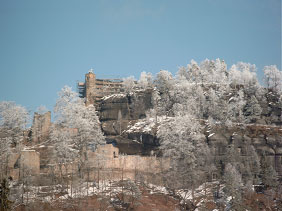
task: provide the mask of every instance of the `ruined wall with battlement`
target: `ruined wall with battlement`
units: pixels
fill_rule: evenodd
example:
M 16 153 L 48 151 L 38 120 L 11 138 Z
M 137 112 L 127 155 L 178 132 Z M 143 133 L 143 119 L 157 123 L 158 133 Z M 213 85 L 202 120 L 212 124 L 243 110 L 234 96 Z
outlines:
M 40 168 L 40 166 L 44 161 L 44 153 L 46 153 L 50 156 L 52 156 L 52 147 L 46 147 L 32 148 L 21 151 L 20 154 L 16 153 L 12 154 L 9 159 L 9 171 L 8 173 L 15 181 L 27 176 L 40 177 L 53 175 L 57 177 L 63 176 L 68 178 L 68 175 L 76 175 L 79 171 L 82 172 L 85 179 L 98 180 L 120 180 L 121 178 L 135 180 L 138 174 L 149 178 L 149 175 L 155 175 L 169 169 L 170 165 L 170 160 L 166 158 L 162 158 L 154 156 L 146 156 L 146 157 L 135 155 L 123 155 L 119 154 L 119 149 L 110 144 L 101 145 L 94 151 L 87 151 L 87 158 L 84 162 L 85 165 L 80 169 L 78 160 L 60 165 L 54 159 L 50 159 L 46 168 Z

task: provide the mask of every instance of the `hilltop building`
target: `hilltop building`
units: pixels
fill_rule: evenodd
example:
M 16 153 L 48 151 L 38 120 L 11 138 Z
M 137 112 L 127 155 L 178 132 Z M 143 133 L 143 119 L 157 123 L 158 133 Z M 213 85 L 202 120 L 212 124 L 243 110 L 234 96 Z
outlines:
M 104 96 L 118 93 L 125 92 L 124 91 L 122 87 L 122 80 L 120 79 L 97 79 L 95 74 L 94 74 L 92 69 L 90 69 L 88 73 L 85 76 L 85 82 L 78 82 L 77 86 L 80 98 L 86 98 L 86 105 L 88 105 L 100 102 L 101 100 Z

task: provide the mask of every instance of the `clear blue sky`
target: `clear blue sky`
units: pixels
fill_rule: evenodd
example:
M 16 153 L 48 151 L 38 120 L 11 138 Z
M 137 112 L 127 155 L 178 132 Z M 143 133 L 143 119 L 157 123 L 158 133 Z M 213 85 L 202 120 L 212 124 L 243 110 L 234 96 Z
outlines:
M 0 0 L 0 101 L 5 100 L 14 101 L 32 110 L 43 104 L 51 110 L 57 97 L 57 92 L 66 84 L 75 88 L 75 81 L 84 79 L 84 74 L 92 67 L 99 78 L 112 76 L 123 77 L 134 75 L 137 79 L 142 71 L 156 73 L 161 69 L 165 69 L 175 73 L 178 66 L 186 65 L 192 59 L 200 62 L 206 58 L 213 59 L 220 58 L 225 60 L 229 66 L 239 61 L 249 62 L 257 65 L 260 78 L 262 74 L 262 69 L 264 65 L 276 64 L 281 70 L 281 0 L 275 0 L 142 0 Z

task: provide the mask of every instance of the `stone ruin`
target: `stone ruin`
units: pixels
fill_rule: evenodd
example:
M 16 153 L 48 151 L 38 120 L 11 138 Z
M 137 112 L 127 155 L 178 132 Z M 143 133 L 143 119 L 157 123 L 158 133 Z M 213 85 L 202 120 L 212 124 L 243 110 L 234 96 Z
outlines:
M 85 76 L 85 82 L 78 82 L 77 85 L 78 91 L 81 98 L 85 98 L 86 100 L 86 105 L 94 104 L 95 103 L 100 102 L 103 97 L 109 95 L 123 92 L 122 81 L 121 79 L 97 79 L 95 74 L 94 74 L 92 68 Z
M 9 156 L 8 163 L 8 170 L 7 168 L 8 173 L 12 178 L 14 180 L 19 180 L 20 178 L 32 176 L 38 176 L 40 173 L 40 153 L 39 153 L 34 150 L 23 150 L 19 153 L 13 153 Z
M 49 111 L 43 114 L 39 114 L 35 112 L 34 115 L 33 122 L 31 130 L 31 138 L 33 143 L 40 143 L 45 140 L 49 137 L 49 135 L 51 124 L 51 112 Z
M 128 127 L 136 123 L 145 116 L 146 111 L 152 107 L 151 99 L 153 93 L 149 90 L 137 93 L 133 96 L 122 94 L 122 86 L 121 81 L 112 81 L 105 79 L 97 79 L 94 73 L 91 70 L 85 77 L 85 82 L 78 84 L 80 96 L 86 98 L 86 104 L 94 104 L 97 109 L 103 131 L 109 144 L 100 146 L 95 152 L 88 151 L 89 163 L 92 170 L 92 177 L 96 179 L 98 170 L 100 174 L 104 171 L 105 177 L 109 176 L 112 171 L 118 179 L 122 175 L 129 178 L 133 178 L 137 171 L 149 174 L 153 173 L 157 174 L 162 168 L 165 169 L 169 168 L 169 160 L 154 156 L 150 156 L 152 151 L 158 150 L 159 143 L 155 131 L 137 131 L 129 132 Z M 282 128 L 278 125 L 250 125 L 243 130 L 239 127 L 233 131 L 222 128 L 215 129 L 214 134 L 205 134 L 209 146 L 215 151 L 218 160 L 223 159 L 226 153 L 227 147 L 231 140 L 236 140 L 241 156 L 248 156 L 244 154 L 247 143 L 254 145 L 259 155 L 266 151 L 267 159 L 272 163 L 279 175 L 282 175 Z M 32 166 L 32 172 L 37 175 L 40 173 L 47 174 L 50 169 L 50 165 L 56 166 L 49 153 L 50 147 L 39 147 L 40 143 L 48 139 L 51 125 L 51 112 L 40 114 L 35 113 L 32 129 L 31 138 L 31 149 L 21 153 L 23 159 L 22 163 Z M 16 168 L 20 162 L 20 155 L 13 155 L 9 164 L 13 177 L 20 174 Z M 77 171 L 76 167 L 73 166 L 66 171 Z M 102 162 L 103 164 L 103 171 L 98 169 Z M 24 163 L 30 159 L 30 163 Z M 263 110 L 269 110 L 267 107 Z

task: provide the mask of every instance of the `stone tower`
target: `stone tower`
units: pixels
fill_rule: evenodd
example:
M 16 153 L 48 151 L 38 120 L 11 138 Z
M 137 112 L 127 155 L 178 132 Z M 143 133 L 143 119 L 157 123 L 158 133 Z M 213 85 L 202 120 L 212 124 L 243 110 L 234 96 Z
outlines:
M 86 106 L 92 104 L 94 104 L 95 100 L 95 96 L 96 82 L 96 75 L 94 74 L 92 68 L 85 76 L 85 92 L 86 102 Z
M 49 111 L 43 114 L 39 114 L 35 112 L 34 115 L 32 129 L 32 139 L 33 143 L 40 143 L 48 138 L 51 125 L 51 112 Z

